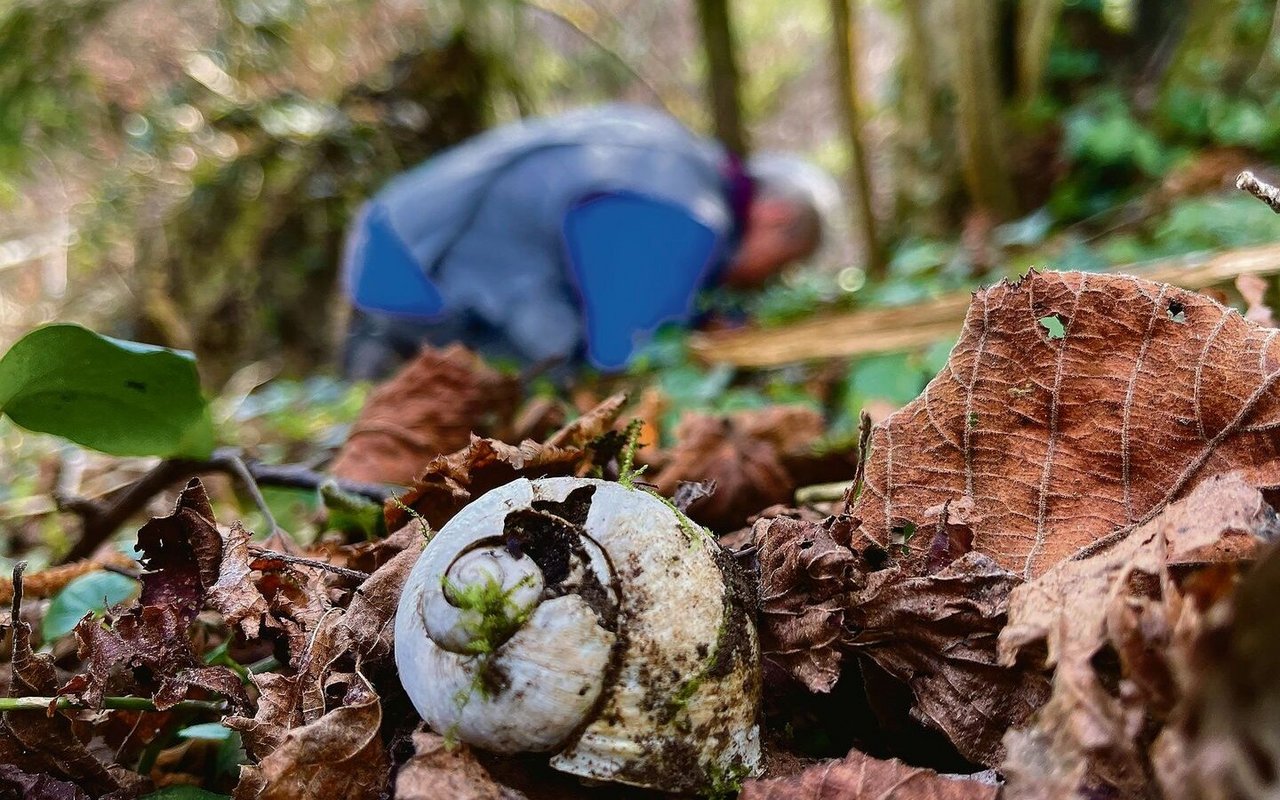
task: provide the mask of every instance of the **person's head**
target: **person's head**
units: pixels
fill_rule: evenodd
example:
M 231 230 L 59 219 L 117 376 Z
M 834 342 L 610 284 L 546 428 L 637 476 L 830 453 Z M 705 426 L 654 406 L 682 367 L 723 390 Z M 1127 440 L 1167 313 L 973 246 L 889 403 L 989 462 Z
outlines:
M 822 243 L 824 232 L 822 207 L 830 201 L 826 194 L 837 192 L 832 179 L 822 170 L 794 156 L 766 155 L 751 159 L 746 169 L 753 181 L 754 189 L 741 242 L 723 277 L 724 285 L 739 288 L 757 287 L 792 263 L 812 256 Z

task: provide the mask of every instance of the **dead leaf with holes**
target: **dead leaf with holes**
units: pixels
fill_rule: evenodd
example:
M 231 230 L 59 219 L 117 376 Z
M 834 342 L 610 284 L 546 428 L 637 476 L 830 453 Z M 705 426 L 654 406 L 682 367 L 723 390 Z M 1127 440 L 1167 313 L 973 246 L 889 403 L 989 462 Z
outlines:
M 999 793 L 999 785 L 993 780 L 977 780 L 964 776 L 941 775 L 931 770 L 913 767 L 898 760 L 880 760 L 854 750 L 843 759 L 831 761 L 809 768 L 797 775 L 776 779 L 746 781 L 739 796 L 740 800 L 841 800 L 845 798 L 876 798 L 880 800 L 995 800 Z
M 861 557 L 867 584 L 854 607 L 866 620 L 858 652 L 912 686 L 918 714 L 949 735 L 963 754 L 991 766 L 1003 757 L 996 737 L 1003 726 L 1018 725 L 1034 707 L 1034 695 L 1012 695 L 1016 702 L 979 708 L 962 702 L 968 685 L 986 685 L 1002 674 L 995 662 L 994 635 L 1001 628 L 1007 593 L 1022 580 L 1034 579 L 1082 549 L 1151 519 L 1169 503 L 1214 476 L 1234 470 L 1252 487 L 1280 486 L 1280 346 L 1276 330 L 1258 328 L 1236 312 L 1202 296 L 1128 276 L 1033 272 L 1020 282 L 1005 282 L 976 294 L 948 363 L 918 398 L 872 430 L 862 490 L 845 508 L 853 533 L 841 541 Z M 912 635 L 873 639 L 871 632 L 910 622 L 891 609 L 927 590 L 938 591 L 972 615 L 978 640 L 951 629 L 968 654 L 952 659 L 950 648 L 930 649 L 928 642 L 942 643 L 954 616 L 913 614 Z M 983 568 L 961 578 L 964 559 Z M 970 552 L 938 573 L 937 567 L 966 549 Z M 944 571 L 959 596 L 937 583 Z
M 1044 666 L 1053 669 L 1053 695 L 1028 726 L 1007 735 L 1009 755 L 1002 769 L 1009 778 L 1008 797 L 1087 797 L 1100 791 L 1113 798 L 1146 798 L 1152 773 L 1149 746 L 1176 707 L 1193 672 L 1180 665 L 1177 642 L 1201 629 L 1209 600 L 1195 595 L 1213 585 L 1212 600 L 1230 590 L 1231 576 L 1245 566 L 1261 542 L 1280 534 L 1280 523 L 1259 492 L 1234 475 L 1211 478 L 1105 551 L 1061 563 L 1038 578 L 1013 590 L 1009 603 L 1009 621 L 998 641 L 1002 663 L 1012 667 L 1019 659 L 1030 669 L 1044 653 Z
M 1256 327 L 1235 311 L 1202 296 L 1165 285 L 1119 275 L 1033 272 L 1020 282 L 1005 282 L 975 295 L 961 335 L 946 366 L 918 398 L 873 430 L 864 491 L 848 511 L 861 522 L 856 539 L 888 549 L 904 531 L 928 528 L 923 512 L 947 502 L 971 501 L 972 548 L 1028 580 L 1117 529 L 1149 520 L 1165 505 L 1212 476 L 1236 470 L 1255 487 L 1280 487 L 1280 331 Z M 909 570 L 923 568 L 931 540 L 917 535 L 893 556 Z
M 464 448 L 472 434 L 497 435 L 512 416 L 520 399 L 519 379 L 500 373 L 459 344 L 440 349 L 424 348 L 418 357 L 373 391 L 330 469 L 331 474 L 348 480 L 375 483 L 408 484 L 433 457 Z

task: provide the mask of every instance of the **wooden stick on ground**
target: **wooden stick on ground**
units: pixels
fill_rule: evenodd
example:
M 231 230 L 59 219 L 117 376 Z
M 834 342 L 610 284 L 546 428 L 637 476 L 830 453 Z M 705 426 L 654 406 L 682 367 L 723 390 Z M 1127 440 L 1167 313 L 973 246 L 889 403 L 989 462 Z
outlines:
M 965 290 L 908 306 L 830 314 L 779 329 L 749 329 L 700 334 L 692 339 L 693 353 L 707 363 L 726 363 L 741 367 L 766 367 L 827 358 L 843 358 L 914 349 L 958 335 L 973 294 Z M 1207 254 L 1112 269 L 1149 280 L 1174 284 L 1192 291 L 1228 282 L 1244 274 L 1266 275 L 1280 273 L 1280 243 Z

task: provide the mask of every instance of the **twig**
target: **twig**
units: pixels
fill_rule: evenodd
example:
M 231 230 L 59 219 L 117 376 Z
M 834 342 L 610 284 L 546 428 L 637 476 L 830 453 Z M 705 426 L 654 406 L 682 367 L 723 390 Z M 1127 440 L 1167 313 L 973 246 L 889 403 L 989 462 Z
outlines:
M 38 697 L 0 698 L 0 712 L 23 711 L 47 711 L 51 706 L 58 709 L 94 709 L 95 707 L 71 697 Z M 116 710 L 159 711 L 151 698 L 125 696 L 103 698 L 102 708 Z M 190 711 L 209 711 L 220 713 L 227 711 L 227 704 L 223 701 L 199 700 L 183 700 L 165 710 Z
M 1258 178 L 1250 171 L 1244 171 L 1237 176 L 1236 184 L 1237 188 L 1247 192 L 1268 205 L 1275 213 L 1280 214 L 1280 187 L 1268 183 Z
M 238 451 L 223 448 L 214 453 L 211 463 L 224 466 L 226 470 L 239 480 L 262 516 L 269 530 L 269 534 L 273 534 L 279 531 L 279 527 L 271 510 L 262 493 L 257 480 L 251 473 Z
M 82 530 L 79 539 L 62 559 L 62 563 L 87 558 L 127 520 L 143 508 L 155 496 L 168 487 L 195 474 L 218 472 L 232 475 L 240 481 L 274 530 L 275 524 L 259 488 L 265 486 L 314 489 L 326 481 L 335 480 L 332 476 L 300 465 L 265 465 L 244 459 L 242 452 L 235 448 L 220 448 L 208 460 L 186 459 L 169 459 L 162 461 L 107 504 L 82 498 L 55 497 L 59 509 L 78 515 L 82 521 Z M 395 492 L 392 486 L 337 480 L 338 488 L 382 503 Z
M 249 551 L 256 556 L 278 560 L 286 563 L 316 568 L 362 582 L 370 577 L 369 573 L 342 567 L 314 559 L 292 555 L 252 545 L 249 545 Z

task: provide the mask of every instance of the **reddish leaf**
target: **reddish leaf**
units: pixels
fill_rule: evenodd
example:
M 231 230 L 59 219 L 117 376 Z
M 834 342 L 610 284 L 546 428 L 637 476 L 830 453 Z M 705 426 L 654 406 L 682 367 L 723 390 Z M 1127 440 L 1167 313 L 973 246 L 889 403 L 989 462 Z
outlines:
M 1280 348 L 1274 330 L 1259 328 L 1213 300 L 1172 287 L 1118 275 L 1034 272 L 1018 283 L 1006 282 L 977 294 L 948 364 L 918 398 L 874 430 L 864 489 L 849 512 L 861 521 L 860 538 L 888 549 L 898 531 L 928 528 L 924 510 L 969 498 L 973 548 L 1013 573 L 1031 578 L 1118 528 L 1148 521 L 1166 504 L 1213 475 L 1240 469 L 1247 483 L 1260 486 L 1280 485 Z M 906 547 L 905 569 L 922 572 L 931 537 L 915 537 Z M 1049 330 L 1061 323 L 1061 338 Z
M 139 530 L 137 543 L 142 555 L 140 560 L 145 570 L 141 577 L 142 588 L 140 602 L 143 606 L 165 606 L 180 610 L 182 618 L 189 622 L 203 605 L 205 590 L 217 581 L 222 551 L 222 541 L 213 522 L 213 512 L 202 484 L 198 478 L 192 478 L 179 495 L 173 513 L 165 517 L 153 518 Z
M 900 761 L 876 759 L 854 750 L 843 759 L 827 762 L 807 769 L 798 775 L 779 779 L 746 781 L 739 796 L 740 800 L 838 800 L 868 798 L 879 800 L 995 800 L 999 793 L 998 784 L 956 776 L 944 776 L 930 770 L 912 767 Z
M 415 731 L 412 736 L 415 753 L 399 770 L 395 782 L 395 800 L 436 800 L 443 797 L 452 800 L 515 800 L 523 795 L 496 783 L 465 745 L 447 746 L 443 737 L 424 731 Z
M 459 344 L 441 349 L 424 348 L 417 358 L 371 394 L 347 440 L 330 469 L 333 475 L 355 481 L 406 484 L 434 457 L 464 447 L 473 433 L 493 433 L 511 417 L 519 400 L 519 379 L 497 372 Z

